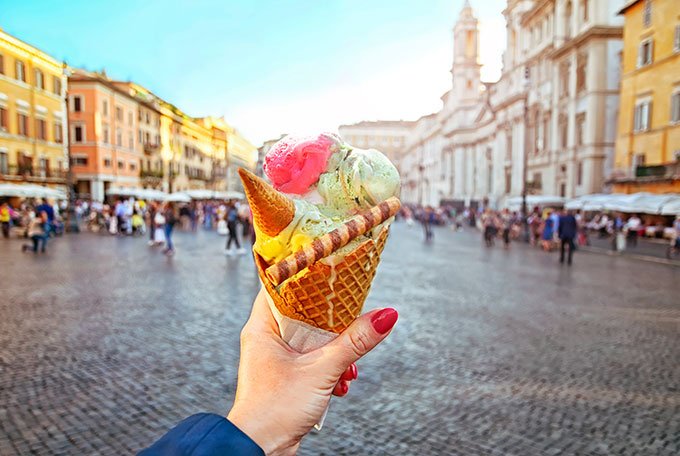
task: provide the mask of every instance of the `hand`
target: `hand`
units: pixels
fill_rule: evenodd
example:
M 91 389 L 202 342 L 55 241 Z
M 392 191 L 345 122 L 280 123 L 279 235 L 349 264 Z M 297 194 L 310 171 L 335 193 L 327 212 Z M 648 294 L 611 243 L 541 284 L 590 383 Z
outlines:
M 269 455 L 284 455 L 295 454 L 301 440 L 320 419 L 327 406 L 332 393 L 341 397 L 348 392 L 350 380 L 356 379 L 357 371 L 353 363 L 370 351 L 388 335 L 398 318 L 396 310 L 389 308 L 374 310 L 360 317 L 332 342 L 312 352 L 301 354 L 293 350 L 281 339 L 276 322 L 267 303 L 264 291 L 260 291 L 254 303 L 251 315 L 241 334 L 241 357 L 235 402 L 227 418 L 251 438 Z

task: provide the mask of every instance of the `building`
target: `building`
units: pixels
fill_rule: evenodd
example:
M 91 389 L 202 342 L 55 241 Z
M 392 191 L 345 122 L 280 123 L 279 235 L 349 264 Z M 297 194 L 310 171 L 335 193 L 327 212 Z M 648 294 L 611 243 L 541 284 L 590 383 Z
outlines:
M 273 146 L 275 144 L 286 136 L 286 134 L 282 134 L 281 136 L 275 139 L 271 139 L 264 141 L 262 145 L 258 150 L 258 159 L 255 173 L 259 176 L 266 178 L 263 170 L 264 160 L 266 155 Z
M 610 178 L 615 192 L 630 193 L 645 191 L 656 193 L 680 192 L 680 3 L 676 0 L 638 0 L 628 2 L 619 13 L 625 17 L 624 36 L 623 71 L 620 96 L 619 127 L 616 143 L 615 168 Z
M 255 147 L 222 118 L 210 117 L 194 118 L 135 82 L 111 80 L 103 73 L 74 70 L 68 80 L 71 136 L 71 153 L 78 194 L 102 201 L 111 187 L 134 188 L 150 188 L 173 192 L 195 189 L 206 189 L 220 191 L 229 189 L 229 167 L 244 166 L 254 170 L 256 165 Z
M 143 154 L 138 132 L 139 128 L 138 113 L 140 109 L 138 100 L 116 85 L 103 74 L 74 69 L 68 79 L 69 133 L 71 153 L 71 164 L 76 183 L 76 190 L 79 196 L 102 200 L 111 186 L 136 188 L 140 186 L 140 168 Z
M 510 196 L 521 196 L 526 185 L 527 193 L 571 197 L 601 191 L 613 162 L 619 79 L 622 28 L 614 0 L 509 0 L 503 13 L 506 23 L 507 47 L 504 53 L 501 77 L 496 83 L 481 82 L 478 54 L 479 32 L 478 23 L 470 3 L 466 0 L 453 30 L 454 42 L 451 89 L 442 96 L 442 110 L 417 121 L 400 164 L 403 181 L 403 199 L 407 202 L 435 205 L 446 203 L 459 207 L 481 205 L 502 206 Z
M 238 173 L 238 168 L 243 167 L 253 171 L 257 169 L 258 153 L 257 148 L 252 144 L 234 127 L 228 125 L 227 130 L 227 168 L 226 172 L 227 190 L 232 191 L 242 191 L 242 185 Z
M 66 113 L 65 97 L 66 79 L 64 72 L 64 64 L 32 46 L 0 30 L 0 182 L 25 183 L 44 185 L 65 190 L 67 185 L 68 155 L 65 117 Z
M 396 165 L 404 152 L 407 138 L 410 134 L 415 122 L 399 120 L 398 121 L 384 120 L 378 121 L 364 121 L 349 125 L 341 125 L 338 129 L 340 135 L 345 141 L 354 146 L 365 149 L 377 149 L 384 153 Z

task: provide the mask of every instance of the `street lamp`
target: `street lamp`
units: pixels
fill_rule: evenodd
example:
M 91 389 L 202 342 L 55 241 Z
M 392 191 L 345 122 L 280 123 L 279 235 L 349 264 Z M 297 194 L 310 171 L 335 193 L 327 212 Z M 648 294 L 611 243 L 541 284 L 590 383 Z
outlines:
M 522 204 L 521 209 L 522 215 L 523 233 L 524 241 L 528 243 L 530 239 L 528 219 L 527 196 L 528 186 L 528 146 L 529 142 L 528 125 L 528 104 L 529 92 L 530 76 L 529 67 L 526 67 L 524 74 L 524 84 L 525 92 L 523 109 L 524 127 L 524 137 L 522 176 Z

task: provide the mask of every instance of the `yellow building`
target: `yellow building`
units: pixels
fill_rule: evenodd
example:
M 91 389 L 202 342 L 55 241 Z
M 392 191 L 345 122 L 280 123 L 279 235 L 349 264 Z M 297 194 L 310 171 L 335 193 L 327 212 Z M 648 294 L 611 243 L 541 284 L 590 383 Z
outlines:
M 0 182 L 30 183 L 65 189 L 68 164 L 67 156 L 66 113 L 65 97 L 66 79 L 63 63 L 53 58 L 36 48 L 0 30 Z
M 243 167 L 252 171 L 256 171 L 258 159 L 258 149 L 244 137 L 238 130 L 231 126 L 227 126 L 227 175 L 226 180 L 227 190 L 234 191 L 243 189 L 237 171 L 239 167 Z
M 611 181 L 615 192 L 632 193 L 643 191 L 657 193 L 680 192 L 680 0 L 635 0 L 628 2 L 620 12 L 625 18 L 624 33 L 624 44 L 619 119 L 614 170 Z

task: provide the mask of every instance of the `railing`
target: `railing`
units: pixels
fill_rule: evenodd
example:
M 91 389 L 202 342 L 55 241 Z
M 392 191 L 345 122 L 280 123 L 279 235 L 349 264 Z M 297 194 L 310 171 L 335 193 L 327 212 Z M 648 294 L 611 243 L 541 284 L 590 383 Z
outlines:
M 645 178 L 653 180 L 656 179 L 668 179 L 680 176 L 680 162 L 673 162 L 675 163 L 645 166 L 637 166 L 635 169 L 635 178 Z
M 160 147 L 159 144 L 147 142 L 144 142 L 143 147 L 144 151 L 148 153 L 153 153 L 158 151 Z
M 0 175 L 2 175 L 5 180 L 23 180 L 33 182 L 66 182 L 68 170 L 56 168 L 45 168 L 35 167 L 31 165 L 10 165 L 4 169 L 0 169 Z
M 161 170 L 155 170 L 141 169 L 140 172 L 140 178 L 163 178 L 165 173 Z

